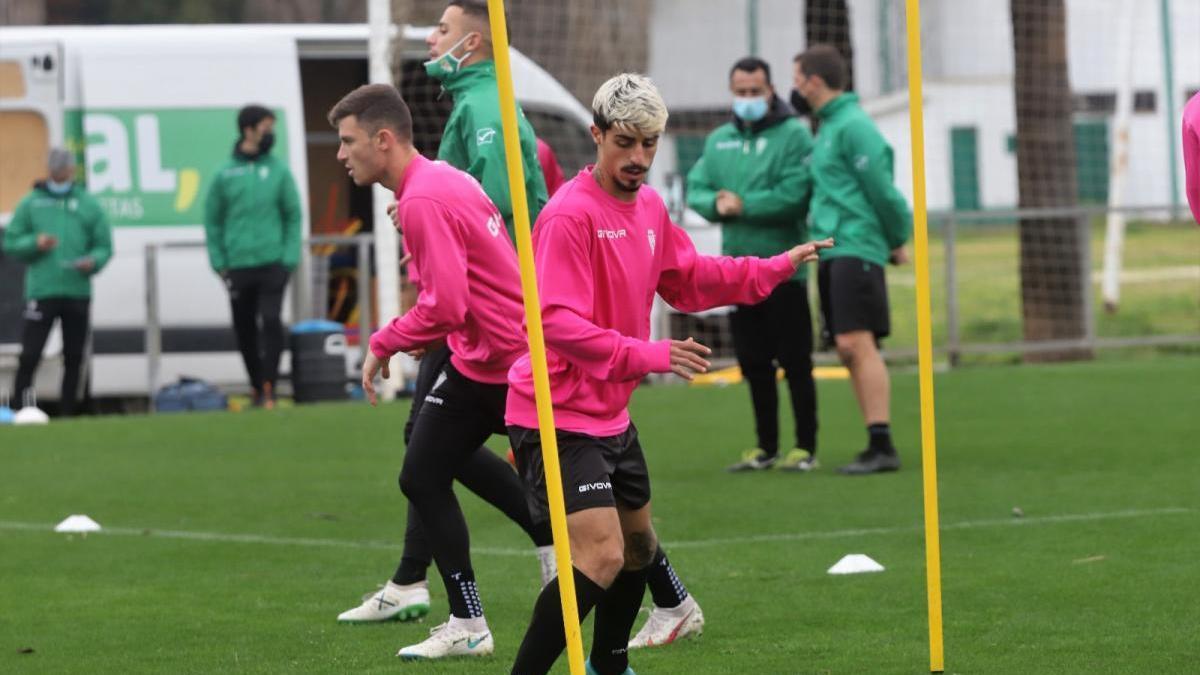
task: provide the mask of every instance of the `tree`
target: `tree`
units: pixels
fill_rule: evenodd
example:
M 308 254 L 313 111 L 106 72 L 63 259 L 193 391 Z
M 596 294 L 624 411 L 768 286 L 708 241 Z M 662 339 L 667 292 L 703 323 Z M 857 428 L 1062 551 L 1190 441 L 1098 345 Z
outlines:
M 1076 206 L 1076 163 L 1067 52 L 1065 0 L 1010 0 L 1015 62 L 1015 96 L 1019 205 L 1021 209 L 1044 208 L 1070 208 Z M 1075 216 L 1022 218 L 1020 222 L 1020 277 L 1024 336 L 1026 340 L 1076 339 L 1086 336 L 1085 293 L 1090 290 L 1084 278 L 1086 235 Z M 1090 350 L 1069 350 L 1031 355 L 1027 360 L 1060 360 L 1090 358 Z

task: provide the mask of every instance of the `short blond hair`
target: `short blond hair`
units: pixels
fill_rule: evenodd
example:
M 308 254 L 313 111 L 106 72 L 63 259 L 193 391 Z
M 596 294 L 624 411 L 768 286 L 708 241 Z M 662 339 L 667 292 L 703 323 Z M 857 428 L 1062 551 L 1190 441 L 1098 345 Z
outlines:
M 592 107 L 594 122 L 603 132 L 616 126 L 648 136 L 661 134 L 665 129 L 668 118 L 667 107 L 655 85 L 647 76 L 634 73 L 623 73 L 609 79 L 599 88 L 594 97 Z

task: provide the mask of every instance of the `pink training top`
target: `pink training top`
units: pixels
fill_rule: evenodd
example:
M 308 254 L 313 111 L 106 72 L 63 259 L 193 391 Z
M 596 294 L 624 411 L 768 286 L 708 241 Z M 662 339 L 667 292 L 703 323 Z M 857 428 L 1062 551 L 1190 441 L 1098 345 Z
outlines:
M 421 284 L 416 307 L 376 331 L 370 338 L 370 350 L 381 359 L 428 344 L 445 337 L 452 354 L 451 362 L 462 375 L 482 383 L 504 383 L 509 366 L 527 349 L 522 324 L 523 310 L 517 258 L 500 213 L 473 178 L 443 162 L 433 162 L 417 155 L 405 171 L 396 190 L 399 221 L 402 225 L 406 249 L 411 251 Z
M 1183 148 L 1186 182 L 1186 196 L 1194 218 L 1200 225 L 1200 91 L 1185 105 L 1183 120 Z
M 592 176 L 590 165 L 563 186 L 540 213 L 533 236 L 556 428 L 600 437 L 617 435 L 629 427 L 628 402 L 640 379 L 651 372 L 670 372 L 670 340 L 649 342 L 651 307 L 656 291 L 670 304 L 686 313 L 731 304 L 753 304 L 765 299 L 776 286 L 790 278 L 795 270 L 786 253 L 767 259 L 699 256 L 687 234 L 671 222 L 661 197 L 649 186 L 640 187 L 635 203 L 622 202 L 604 191 Z M 526 353 L 510 369 L 506 421 L 510 424 L 536 429 L 537 420 L 530 360 Z

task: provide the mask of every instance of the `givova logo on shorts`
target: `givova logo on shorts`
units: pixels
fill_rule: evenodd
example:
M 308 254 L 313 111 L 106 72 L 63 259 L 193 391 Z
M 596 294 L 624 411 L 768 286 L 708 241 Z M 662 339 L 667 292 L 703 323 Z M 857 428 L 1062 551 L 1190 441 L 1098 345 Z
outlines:
M 586 493 L 592 491 L 606 490 L 611 491 L 612 487 L 611 482 L 594 482 L 592 483 L 586 483 L 577 486 L 578 493 Z

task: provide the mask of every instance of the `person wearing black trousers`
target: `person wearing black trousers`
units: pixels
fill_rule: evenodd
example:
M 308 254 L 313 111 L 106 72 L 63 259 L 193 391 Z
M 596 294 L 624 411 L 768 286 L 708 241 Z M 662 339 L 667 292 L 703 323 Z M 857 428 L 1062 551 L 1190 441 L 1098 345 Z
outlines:
M 112 255 L 111 228 L 99 205 L 75 179 L 75 157 L 67 150 L 56 148 L 49 153 L 49 178 L 35 184 L 33 191 L 20 202 L 4 235 L 4 252 L 26 263 L 24 325 L 22 335 L 22 349 L 14 385 L 18 403 L 24 403 L 25 393 L 31 389 L 47 338 L 56 320 L 61 323 L 64 371 L 60 401 L 60 413 L 65 416 L 76 414 L 82 388 L 84 359 L 90 323 L 91 278 L 103 268 Z

